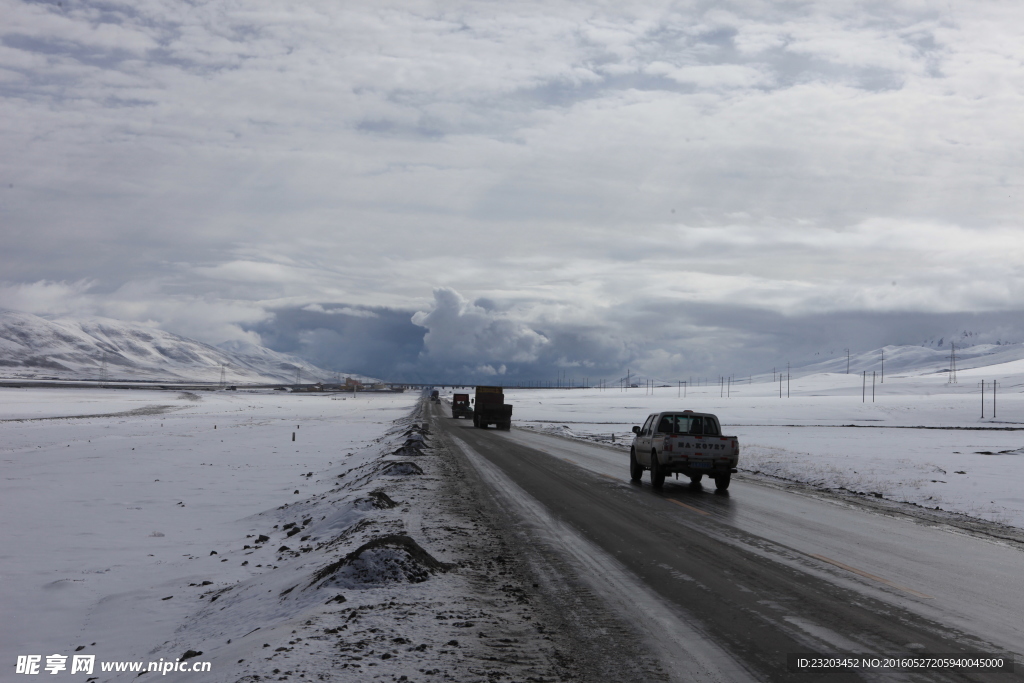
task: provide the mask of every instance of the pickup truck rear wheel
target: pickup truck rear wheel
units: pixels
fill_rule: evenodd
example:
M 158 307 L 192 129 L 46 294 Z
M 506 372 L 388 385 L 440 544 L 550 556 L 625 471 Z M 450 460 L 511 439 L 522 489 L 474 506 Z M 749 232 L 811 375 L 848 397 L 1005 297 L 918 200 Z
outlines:
M 658 456 L 656 451 L 652 451 L 651 456 L 651 484 L 654 489 L 662 489 L 665 479 L 665 474 L 662 470 L 659 463 Z
M 731 473 L 727 473 L 721 475 L 715 476 L 716 489 L 722 491 L 727 490 L 729 486 L 731 479 Z
M 632 481 L 637 482 L 641 481 L 642 475 L 644 470 L 636 458 L 635 450 L 631 448 L 630 457 L 630 477 Z

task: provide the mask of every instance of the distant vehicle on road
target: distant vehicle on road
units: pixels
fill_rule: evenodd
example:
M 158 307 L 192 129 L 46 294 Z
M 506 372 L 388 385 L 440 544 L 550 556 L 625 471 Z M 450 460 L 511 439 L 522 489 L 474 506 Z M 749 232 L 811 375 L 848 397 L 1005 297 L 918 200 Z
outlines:
M 474 411 L 471 404 L 469 394 L 460 393 L 458 394 L 453 394 L 452 403 L 452 417 L 457 419 L 464 417 L 469 419 L 473 419 Z
M 474 427 L 485 428 L 492 424 L 497 428 L 503 430 L 510 430 L 511 425 L 512 405 L 504 403 L 503 388 L 490 386 L 477 386 L 476 390 L 475 403 L 473 411 Z
M 630 476 L 633 481 L 640 481 L 644 470 L 650 470 L 652 486 L 657 489 L 662 487 L 667 474 L 682 474 L 690 478 L 692 484 L 699 484 L 705 474 L 714 479 L 717 490 L 727 490 L 733 473 L 737 471 L 739 449 L 737 436 L 722 436 L 719 420 L 715 415 L 686 410 L 650 414 L 643 426 L 633 426 L 635 435 L 630 452 Z
M 431 401 L 438 403 L 440 402 L 440 397 L 439 390 L 434 389 L 431 393 L 430 396 Z

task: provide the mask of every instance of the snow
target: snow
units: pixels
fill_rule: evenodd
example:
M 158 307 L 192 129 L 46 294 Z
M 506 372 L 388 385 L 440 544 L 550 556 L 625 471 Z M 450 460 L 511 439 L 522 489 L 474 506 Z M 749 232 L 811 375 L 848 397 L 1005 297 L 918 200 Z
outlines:
M 202 653 L 186 661 L 211 663 L 210 673 L 170 672 L 160 680 L 232 683 L 266 679 L 421 680 L 425 672 L 458 682 L 514 675 L 514 679 L 555 680 L 567 675 L 558 655 L 559 639 L 540 628 L 547 608 L 514 577 L 515 555 L 496 534 L 480 534 L 480 503 L 468 495 L 450 459 L 438 457 L 417 416 L 418 393 L 294 394 L 265 390 L 202 392 L 0 388 L 1 469 L 0 494 L 5 523 L 0 529 L 0 662 L 12 668 L 20 655 L 96 655 L 99 680 L 133 681 L 137 672 L 99 673 L 100 662 L 175 662 L 191 651 Z
M 993 522 L 1024 528 L 1024 495 L 1017 484 L 1024 476 L 1024 374 L 1019 347 L 1002 347 L 1001 363 L 958 371 L 956 385 L 935 374 L 928 354 L 877 384 L 873 402 L 871 374 L 819 373 L 790 378 L 788 399 L 784 381 L 780 398 L 778 380 L 687 388 L 685 399 L 681 387 L 585 389 L 505 389 L 506 401 L 514 405 L 514 426 L 611 444 L 612 434 L 625 457 L 632 439 L 631 426 L 640 425 L 651 412 L 686 409 L 717 414 L 727 434 L 739 436 L 741 447 L 740 472 L 800 482 L 827 489 L 841 489 L 965 515 Z M 993 416 L 992 380 L 998 381 L 997 417 Z M 986 382 L 985 415 L 982 419 L 981 380 Z
M 202 397 L 174 392 L 0 389 L 0 419 L 28 421 L 3 422 L 3 481 L 0 487 L 5 523 L 0 538 L 5 619 L 0 624 L 0 662 L 13 662 L 17 654 L 71 653 L 78 645 L 101 644 L 84 650 L 112 660 L 141 658 L 166 640 L 196 608 L 201 594 L 258 576 L 279 562 L 275 549 L 282 545 L 300 546 L 274 528 L 304 516 L 304 506 L 274 509 L 325 494 L 338 481 L 329 474 L 364 464 L 379 454 L 374 442 L 398 419 L 407 415 L 418 397 L 410 394 L 360 394 L 356 397 L 287 395 L 271 392 L 204 392 Z M 159 414 L 58 420 L 43 417 L 109 413 L 144 405 L 169 407 Z M 340 504 L 322 525 L 342 527 L 366 514 Z M 273 537 L 261 550 L 243 550 L 243 545 L 255 546 L 258 532 Z M 189 586 L 213 579 L 209 588 Z

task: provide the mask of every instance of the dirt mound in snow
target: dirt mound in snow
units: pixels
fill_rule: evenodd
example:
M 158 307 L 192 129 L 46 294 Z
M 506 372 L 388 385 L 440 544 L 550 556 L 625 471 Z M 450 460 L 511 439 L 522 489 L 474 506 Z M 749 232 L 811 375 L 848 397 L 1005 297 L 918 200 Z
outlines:
M 423 471 L 418 465 L 412 462 L 402 461 L 389 461 L 384 465 L 380 471 L 381 476 L 393 476 L 422 475 Z
M 415 434 L 422 435 L 424 436 L 429 435 L 429 425 L 425 423 L 423 424 L 413 424 L 404 434 L 407 438 Z
M 421 428 L 417 425 L 405 432 L 406 441 L 391 454 L 396 455 L 414 456 L 421 455 L 424 448 L 428 448 L 429 444 L 426 438 L 430 431 L 425 426 Z
M 391 509 L 397 506 L 397 503 L 390 498 L 387 494 L 380 490 L 376 490 L 369 493 L 367 497 L 358 499 L 353 503 L 354 508 L 359 510 L 380 509 Z
M 309 585 L 318 587 L 333 586 L 352 589 L 374 587 L 396 583 L 421 583 L 437 572 L 450 570 L 453 566 L 438 561 L 407 535 L 388 535 L 371 540 L 350 553 L 342 559 L 323 568 L 315 573 Z
M 396 455 L 408 457 L 423 456 L 423 450 L 427 445 L 424 441 L 420 440 L 409 439 L 404 444 L 394 451 L 393 450 L 392 455 Z

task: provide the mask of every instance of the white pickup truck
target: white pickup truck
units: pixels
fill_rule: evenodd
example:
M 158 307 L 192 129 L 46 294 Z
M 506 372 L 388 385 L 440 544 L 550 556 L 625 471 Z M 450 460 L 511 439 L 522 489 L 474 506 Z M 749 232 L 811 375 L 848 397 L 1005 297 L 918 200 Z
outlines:
M 721 436 L 720 424 L 716 415 L 686 410 L 651 414 L 642 427 L 636 425 L 631 429 L 635 434 L 630 453 L 630 476 L 633 481 L 640 481 L 644 470 L 650 470 L 652 486 L 657 489 L 662 487 L 667 474 L 674 473 L 689 477 L 692 484 L 699 484 L 705 473 L 713 478 L 718 490 L 728 489 L 732 473 L 737 471 L 739 449 L 737 436 Z

